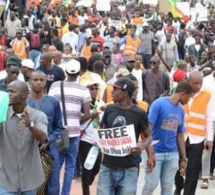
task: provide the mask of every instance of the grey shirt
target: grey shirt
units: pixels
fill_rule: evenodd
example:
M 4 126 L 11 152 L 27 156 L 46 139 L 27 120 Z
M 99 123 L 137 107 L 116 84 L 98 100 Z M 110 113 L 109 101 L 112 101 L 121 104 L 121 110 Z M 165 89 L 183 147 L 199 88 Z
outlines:
M 141 39 L 141 43 L 138 49 L 138 53 L 149 54 L 151 55 L 152 53 L 152 41 L 154 40 L 154 36 L 153 32 L 150 31 L 146 33 L 143 32 L 139 34 L 139 38 Z
M 143 88 L 143 100 L 147 102 L 150 106 L 152 102 L 157 99 L 162 95 L 162 96 L 166 96 L 169 94 L 170 90 L 170 85 L 169 76 L 165 73 L 166 72 L 160 71 L 156 74 L 151 71 L 153 70 L 148 70 L 142 74 Z
M 38 188 L 42 184 L 44 180 L 44 176 L 43 171 L 38 145 L 38 141 L 33 137 L 29 129 L 23 124 L 21 123 L 21 119 L 13 110 L 11 106 L 8 111 L 7 118 L 6 122 L 0 123 L 0 186 L 1 186 L 13 192 L 21 191 L 25 191 L 32 190 Z M 28 111 L 29 115 L 31 121 L 33 121 L 35 126 L 47 134 L 47 127 L 48 123 L 47 118 L 45 114 L 39 111 L 32 108 L 28 107 Z

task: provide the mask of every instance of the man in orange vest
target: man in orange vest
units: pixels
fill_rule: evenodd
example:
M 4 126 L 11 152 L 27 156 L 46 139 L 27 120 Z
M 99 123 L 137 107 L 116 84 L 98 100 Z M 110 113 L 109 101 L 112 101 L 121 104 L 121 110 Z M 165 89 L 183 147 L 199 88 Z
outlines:
M 186 127 L 185 139 L 186 151 L 188 160 L 187 169 L 185 182 L 182 176 L 181 178 L 179 171 L 176 175 L 175 179 L 176 189 L 174 195 L 180 195 L 180 192 L 184 186 L 184 195 L 194 195 L 196 190 L 199 175 L 199 171 L 201 167 L 202 154 L 204 147 L 208 150 L 210 150 L 212 146 L 213 135 L 212 126 L 212 118 L 210 110 L 212 105 L 211 104 L 211 93 L 208 91 L 202 88 L 203 77 L 201 72 L 197 71 L 194 71 L 190 73 L 188 81 L 192 87 L 195 94 L 185 106 L 184 104 L 185 118 L 185 129 Z
M 138 28 L 134 25 L 133 24 L 130 30 L 130 34 L 129 34 L 124 38 L 120 40 L 119 44 L 121 47 L 124 43 L 125 45 L 123 54 L 126 60 L 127 57 L 134 57 L 134 56 L 137 52 L 137 50 L 141 42 L 141 39 L 139 37 L 135 35 L 136 31 L 136 28 Z
M 12 47 L 16 56 L 21 60 L 27 59 L 28 58 L 29 48 L 29 43 L 26 38 L 22 36 L 22 31 L 21 29 L 17 29 L 16 34 L 16 35 L 15 39 L 12 40 L 10 44 Z

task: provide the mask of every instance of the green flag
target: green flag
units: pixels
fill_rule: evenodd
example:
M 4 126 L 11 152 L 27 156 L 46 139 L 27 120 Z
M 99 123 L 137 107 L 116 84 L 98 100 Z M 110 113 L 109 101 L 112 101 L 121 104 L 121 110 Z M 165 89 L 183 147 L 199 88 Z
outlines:
M 0 92 L 0 106 L 1 104 L 0 109 L 0 123 L 4 122 L 5 120 L 6 122 L 7 113 L 9 105 L 9 94 L 7 92 L 1 91 Z

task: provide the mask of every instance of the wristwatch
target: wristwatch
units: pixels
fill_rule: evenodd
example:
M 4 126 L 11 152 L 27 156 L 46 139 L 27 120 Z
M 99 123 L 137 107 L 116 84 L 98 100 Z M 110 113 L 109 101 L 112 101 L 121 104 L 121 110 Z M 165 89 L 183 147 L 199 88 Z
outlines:
M 34 122 L 32 121 L 31 120 L 30 125 L 29 127 L 33 127 L 34 126 Z
M 184 161 L 186 164 L 188 161 L 188 159 L 186 158 L 181 158 L 180 161 Z

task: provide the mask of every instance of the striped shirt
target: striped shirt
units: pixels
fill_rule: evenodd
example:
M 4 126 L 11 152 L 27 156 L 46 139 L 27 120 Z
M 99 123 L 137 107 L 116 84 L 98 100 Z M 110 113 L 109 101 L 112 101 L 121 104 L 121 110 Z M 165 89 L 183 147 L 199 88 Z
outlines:
M 80 117 L 82 105 L 85 103 L 91 102 L 91 96 L 88 89 L 85 87 L 76 82 L 64 81 L 64 89 L 65 103 L 67 119 L 67 128 L 69 132 L 69 137 L 75 137 L 80 136 Z M 61 90 L 60 85 L 60 81 L 53 83 L 50 89 L 49 94 L 50 96 L 54 96 L 55 97 L 60 101 L 62 114 L 63 113 L 62 109 Z
M 37 188 L 44 182 L 44 177 L 42 165 L 40 157 L 38 145 L 38 141 L 33 137 L 29 129 L 22 124 L 22 120 L 13 110 L 10 106 L 7 116 L 7 120 L 0 125 L 0 186 L 4 187 L 4 188 L 13 192 L 24 191 L 32 190 Z M 39 111 L 32 108 L 28 107 L 28 111 L 30 119 L 30 121 L 34 122 L 34 126 L 47 134 L 47 118 L 45 114 Z

